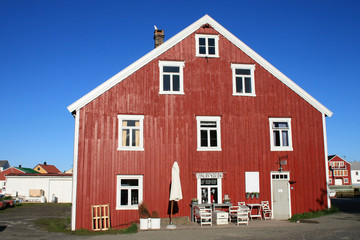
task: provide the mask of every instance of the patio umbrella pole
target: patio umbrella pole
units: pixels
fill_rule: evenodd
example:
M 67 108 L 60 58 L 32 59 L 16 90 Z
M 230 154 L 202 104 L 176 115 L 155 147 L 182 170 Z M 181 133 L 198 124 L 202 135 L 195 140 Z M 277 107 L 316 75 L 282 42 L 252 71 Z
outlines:
M 170 225 L 173 225 L 172 220 L 173 204 L 174 201 L 172 199 L 171 203 L 171 207 L 170 218 Z

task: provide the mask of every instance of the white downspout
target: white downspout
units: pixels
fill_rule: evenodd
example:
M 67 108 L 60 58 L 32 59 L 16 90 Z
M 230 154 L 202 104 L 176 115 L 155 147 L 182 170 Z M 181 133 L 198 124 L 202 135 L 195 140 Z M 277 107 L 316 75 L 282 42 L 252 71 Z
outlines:
M 327 200 L 328 208 L 331 208 L 330 194 L 329 183 L 329 175 L 328 158 L 328 151 L 327 142 L 326 125 L 326 121 L 325 119 L 326 117 L 324 113 L 322 115 L 323 125 L 324 149 L 325 157 L 326 177 L 327 195 Z
M 71 221 L 71 230 L 73 231 L 77 229 L 75 229 L 76 223 L 76 209 L 77 189 L 77 174 L 78 154 L 79 134 L 79 126 L 80 110 L 76 110 L 75 119 L 75 123 L 74 142 L 74 146 L 73 165 L 73 170 L 72 189 L 72 202 Z

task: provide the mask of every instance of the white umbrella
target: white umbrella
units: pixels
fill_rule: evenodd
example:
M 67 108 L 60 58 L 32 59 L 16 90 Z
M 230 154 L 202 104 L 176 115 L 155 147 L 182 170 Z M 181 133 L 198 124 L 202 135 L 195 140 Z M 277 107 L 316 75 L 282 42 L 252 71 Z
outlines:
M 174 225 L 172 223 L 173 201 L 178 201 L 182 199 L 182 194 L 180 178 L 180 172 L 179 167 L 177 162 L 175 161 L 172 168 L 172 175 L 171 188 L 169 200 L 171 201 L 170 221 L 170 225 Z

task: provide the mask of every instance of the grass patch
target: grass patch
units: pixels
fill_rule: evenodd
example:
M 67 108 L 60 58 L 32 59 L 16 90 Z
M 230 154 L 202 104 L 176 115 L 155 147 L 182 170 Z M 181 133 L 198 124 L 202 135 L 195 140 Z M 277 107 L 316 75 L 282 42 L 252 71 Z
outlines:
M 314 212 L 307 212 L 299 214 L 296 214 L 292 216 L 288 221 L 295 222 L 305 219 L 317 218 L 323 216 L 333 214 L 339 212 L 339 209 L 336 207 L 333 206 L 329 209 L 327 209 Z
M 125 234 L 136 233 L 138 229 L 136 224 L 132 224 L 130 227 L 122 229 L 110 229 L 107 231 L 91 231 L 84 229 L 80 229 L 75 231 L 71 231 L 70 228 L 70 217 L 66 218 L 44 218 L 36 220 L 35 223 L 37 226 L 47 230 L 49 232 L 61 232 L 63 233 L 76 235 L 85 236 L 103 235 L 110 234 Z

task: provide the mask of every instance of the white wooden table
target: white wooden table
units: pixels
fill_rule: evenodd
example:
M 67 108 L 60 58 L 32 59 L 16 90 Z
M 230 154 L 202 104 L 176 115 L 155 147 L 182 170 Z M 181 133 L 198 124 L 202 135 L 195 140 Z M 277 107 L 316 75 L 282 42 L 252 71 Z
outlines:
M 247 204 L 247 206 L 250 208 L 249 213 L 251 221 L 254 218 L 260 218 L 260 220 L 262 220 L 261 209 L 262 205 L 260 204 L 255 203 L 251 204 Z M 252 210 L 254 209 L 255 213 L 253 214 Z

